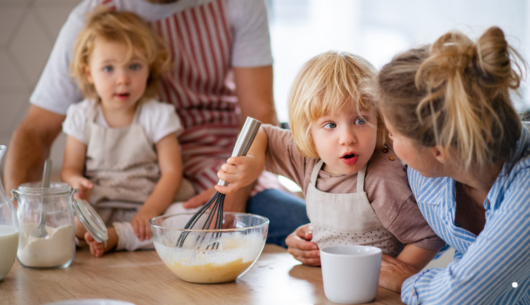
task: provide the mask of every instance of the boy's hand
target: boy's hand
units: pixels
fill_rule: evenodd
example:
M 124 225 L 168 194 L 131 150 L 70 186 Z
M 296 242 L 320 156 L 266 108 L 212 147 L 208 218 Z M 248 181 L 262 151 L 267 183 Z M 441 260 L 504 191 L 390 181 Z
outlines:
M 217 174 L 220 179 L 230 183 L 228 186 L 215 185 L 215 189 L 221 193 L 226 194 L 230 194 L 235 192 L 239 189 L 253 183 L 260 175 L 262 171 L 262 167 L 259 163 L 251 154 L 246 156 L 236 157 L 232 157 L 227 160 L 227 163 L 223 164 Z
M 68 182 L 71 186 L 72 188 L 76 188 L 78 189 L 78 193 L 76 194 L 75 199 L 79 198 L 84 200 L 88 202 L 89 200 L 91 190 L 94 186 L 92 182 L 89 180 L 83 177 L 77 176 L 79 177 L 71 177 Z
M 141 209 L 133 218 L 131 221 L 131 224 L 134 230 L 136 236 L 142 241 L 151 238 L 151 235 L 149 221 L 153 218 L 159 216 L 159 215 L 150 211 Z
M 310 224 L 306 224 L 297 228 L 297 229 L 286 238 L 286 243 L 288 247 L 288 252 L 296 259 L 300 261 L 305 265 L 314 266 L 321 266 L 320 256 L 320 252 L 316 243 L 311 242 L 312 236 L 312 229 Z

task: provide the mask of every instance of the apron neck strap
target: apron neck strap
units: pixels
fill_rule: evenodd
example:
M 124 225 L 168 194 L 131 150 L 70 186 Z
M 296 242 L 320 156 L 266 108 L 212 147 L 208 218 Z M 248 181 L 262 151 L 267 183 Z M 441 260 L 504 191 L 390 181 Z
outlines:
M 366 164 L 358 173 L 357 176 L 357 192 L 364 192 L 364 186 L 365 174 L 367 166 Z M 311 185 L 315 186 L 316 188 L 316 182 L 319 172 L 321 169 L 323 165 L 323 161 L 324 160 L 320 159 L 319 160 L 314 167 L 311 175 L 311 179 L 310 181 Z
M 320 159 L 319 160 L 314 167 L 311 175 L 311 179 L 310 181 L 311 185 L 315 186 L 316 188 L 316 182 L 318 175 L 318 174 L 321 169 L 323 165 L 323 161 L 324 160 Z
M 365 174 L 367 166 L 366 164 L 358 173 L 357 176 L 357 192 L 364 192 L 364 186 Z

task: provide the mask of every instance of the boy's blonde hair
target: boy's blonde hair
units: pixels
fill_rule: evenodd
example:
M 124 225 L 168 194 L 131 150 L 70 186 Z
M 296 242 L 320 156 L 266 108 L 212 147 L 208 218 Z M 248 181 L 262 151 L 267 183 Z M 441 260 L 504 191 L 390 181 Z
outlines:
M 344 52 L 330 51 L 313 58 L 306 63 L 298 74 L 292 86 L 288 100 L 289 119 L 293 135 L 299 151 L 304 155 L 310 157 L 319 157 L 310 131 L 311 124 L 321 117 L 329 113 L 338 113 L 347 103 L 351 103 L 353 107 L 359 110 L 363 109 L 368 111 L 375 110 L 377 114 L 378 124 L 376 148 L 382 148 L 387 140 L 387 131 L 371 96 L 365 90 L 377 73 L 376 69 L 366 60 L 359 56 Z
M 516 60 L 525 63 L 516 51 L 509 46 L 501 29 L 497 27 L 490 27 L 475 43 L 461 32 L 450 32 L 443 35 L 432 45 L 406 51 L 398 55 L 389 63 L 383 67 L 378 77 L 379 102 L 386 118 L 399 133 L 426 147 L 441 146 L 447 148 L 453 148 L 460 160 L 464 161 L 466 169 L 487 167 L 499 160 L 507 159 L 514 148 L 521 133 L 521 124 L 510 98 L 510 89 L 517 89 L 520 84 L 522 71 Z
M 71 71 L 73 76 L 77 79 L 79 87 L 85 98 L 97 98 L 97 93 L 93 84 L 90 84 L 86 75 L 86 68 L 89 64 L 90 57 L 95 46 L 95 40 L 98 38 L 114 42 L 122 43 L 128 47 L 127 61 L 139 52 L 145 58 L 149 67 L 149 76 L 147 82 L 146 89 L 142 99 L 149 99 L 157 96 L 159 83 L 162 74 L 169 70 L 171 65 L 171 60 L 168 48 L 164 40 L 159 37 L 150 27 L 148 24 L 137 15 L 131 12 L 116 12 L 103 7 L 97 7 L 93 13 L 88 16 L 88 20 L 79 34 L 75 43 L 74 50 L 73 59 L 71 63 Z

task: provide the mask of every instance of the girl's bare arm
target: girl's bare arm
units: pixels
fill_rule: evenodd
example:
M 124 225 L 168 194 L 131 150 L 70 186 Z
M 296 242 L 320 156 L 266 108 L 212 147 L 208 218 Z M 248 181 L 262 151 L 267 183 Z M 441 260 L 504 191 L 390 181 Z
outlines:
M 161 215 L 169 206 L 173 201 L 180 187 L 183 177 L 183 170 L 181 153 L 176 135 L 172 133 L 159 141 L 156 145 L 161 176 L 154 190 L 138 212 L 131 221 L 131 223 L 136 234 L 141 240 L 150 238 L 149 220 L 154 217 Z
M 75 198 L 80 198 L 88 201 L 90 194 L 90 189 L 94 186 L 91 182 L 83 176 L 85 166 L 86 154 L 86 145 L 75 138 L 68 135 L 66 142 L 63 163 L 61 174 L 61 180 L 69 184 L 73 188 L 77 188 L 79 191 Z

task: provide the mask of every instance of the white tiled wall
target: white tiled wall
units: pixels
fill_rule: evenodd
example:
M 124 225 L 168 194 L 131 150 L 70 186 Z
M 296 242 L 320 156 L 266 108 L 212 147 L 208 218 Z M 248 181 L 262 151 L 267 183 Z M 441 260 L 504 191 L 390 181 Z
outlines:
M 0 144 L 8 145 L 12 134 L 19 123 L 24 117 L 29 107 L 29 98 L 40 76 L 57 36 L 69 13 L 81 0 L 0 0 Z M 54 146 L 52 152 L 55 168 L 59 168 L 62 163 L 62 152 L 64 145 L 64 136 L 61 136 Z

